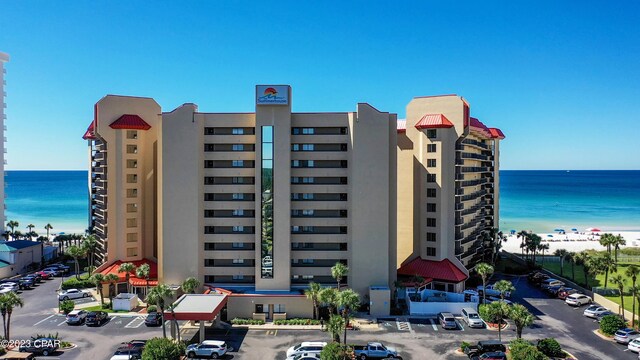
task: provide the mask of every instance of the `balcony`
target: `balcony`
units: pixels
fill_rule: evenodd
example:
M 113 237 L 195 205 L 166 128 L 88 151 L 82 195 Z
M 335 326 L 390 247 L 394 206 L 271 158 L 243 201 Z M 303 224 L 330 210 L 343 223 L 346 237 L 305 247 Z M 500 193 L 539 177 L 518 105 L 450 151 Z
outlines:
M 462 144 L 467 145 L 478 147 L 485 150 L 489 150 L 489 146 L 488 145 L 472 139 L 467 139 L 469 138 L 462 140 Z

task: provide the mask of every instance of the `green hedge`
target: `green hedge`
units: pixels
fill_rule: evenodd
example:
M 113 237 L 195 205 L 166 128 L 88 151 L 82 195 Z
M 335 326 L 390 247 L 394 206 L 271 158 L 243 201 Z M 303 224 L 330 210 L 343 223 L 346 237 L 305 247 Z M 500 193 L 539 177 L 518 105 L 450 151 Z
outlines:
M 273 321 L 274 325 L 319 325 L 321 324 L 320 320 L 309 319 L 303 318 L 295 318 L 291 319 L 281 320 L 277 320 Z
M 81 289 L 95 287 L 95 283 L 94 285 L 89 279 L 84 279 L 82 278 L 79 280 L 74 277 L 73 277 L 66 280 L 62 283 L 62 289 Z
M 561 346 L 558 341 L 552 338 L 546 338 L 544 339 L 539 339 L 537 345 L 537 349 L 547 356 L 557 358 L 565 358 L 566 356 L 565 352 L 562 350 Z
M 266 321 L 254 319 L 235 318 L 230 321 L 234 325 L 264 325 Z
M 612 335 L 618 330 L 625 327 L 626 325 L 625 321 L 621 317 L 617 315 L 607 315 L 602 318 L 600 325 L 600 331 L 607 335 Z

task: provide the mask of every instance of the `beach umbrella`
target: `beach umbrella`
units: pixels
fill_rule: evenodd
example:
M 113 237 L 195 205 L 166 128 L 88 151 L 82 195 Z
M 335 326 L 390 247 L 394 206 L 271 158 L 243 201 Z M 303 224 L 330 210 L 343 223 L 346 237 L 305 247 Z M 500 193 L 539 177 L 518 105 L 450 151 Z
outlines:
M 558 228 L 554 229 L 554 231 L 559 232 L 566 231 L 563 229 Z
M 597 232 L 601 231 L 601 230 L 597 228 L 594 228 L 590 227 L 592 228 L 587 228 L 586 231 L 593 232 Z
M 548 235 L 546 236 L 548 237 L 552 237 L 554 236 L 550 234 Z
M 576 228 L 572 228 L 571 231 L 578 231 L 578 229 Z
M 515 234 L 516 232 L 516 230 L 510 230 L 511 234 Z
M 597 228 L 594 228 L 590 231 L 596 232 L 600 232 L 601 230 Z

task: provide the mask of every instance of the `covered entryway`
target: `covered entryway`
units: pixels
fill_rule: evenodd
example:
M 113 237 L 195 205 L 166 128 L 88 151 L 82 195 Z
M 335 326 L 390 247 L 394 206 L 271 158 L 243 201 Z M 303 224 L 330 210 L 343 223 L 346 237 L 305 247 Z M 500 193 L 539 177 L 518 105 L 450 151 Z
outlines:
M 184 294 L 172 304 L 172 311 L 165 310 L 164 315 L 164 320 L 195 321 L 199 321 L 199 326 L 200 342 L 205 341 L 205 329 L 204 325 L 205 321 L 214 322 L 214 325 L 218 325 L 220 321 L 219 313 L 227 303 L 227 294 L 220 294 L 210 293 L 208 294 Z M 176 333 L 175 323 L 171 321 L 171 333 L 174 338 Z

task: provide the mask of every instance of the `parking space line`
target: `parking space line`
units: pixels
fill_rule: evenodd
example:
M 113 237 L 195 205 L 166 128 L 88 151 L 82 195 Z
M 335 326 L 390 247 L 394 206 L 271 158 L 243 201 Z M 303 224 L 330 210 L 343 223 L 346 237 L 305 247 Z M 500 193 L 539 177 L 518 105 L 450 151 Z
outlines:
M 462 321 L 456 320 L 456 322 L 459 326 L 462 332 L 463 331 L 465 330 L 463 324 L 462 326 Z
M 63 321 L 59 324 L 56 326 L 61 326 L 65 324 L 67 324 L 65 323 L 67 322 L 65 318 L 64 321 Z
M 42 323 L 43 322 L 44 322 L 53 317 L 57 315 L 54 314 L 52 315 L 51 315 L 48 317 L 34 324 L 33 326 L 36 326 Z
M 137 328 L 141 326 L 144 322 L 145 318 L 142 316 L 140 316 L 135 318 L 123 327 L 127 328 Z
M 435 323 L 433 319 L 429 319 L 430 322 L 432 326 L 433 330 L 438 331 L 437 325 Z

